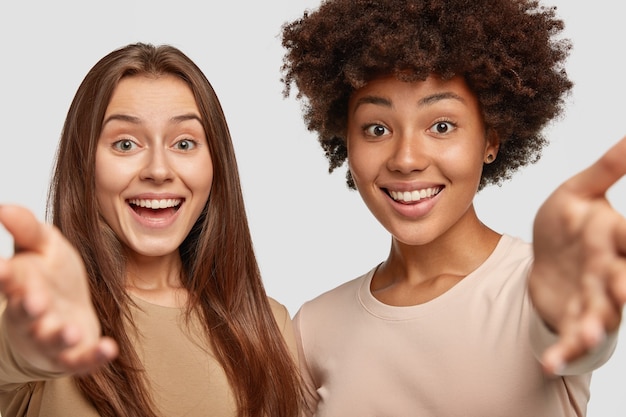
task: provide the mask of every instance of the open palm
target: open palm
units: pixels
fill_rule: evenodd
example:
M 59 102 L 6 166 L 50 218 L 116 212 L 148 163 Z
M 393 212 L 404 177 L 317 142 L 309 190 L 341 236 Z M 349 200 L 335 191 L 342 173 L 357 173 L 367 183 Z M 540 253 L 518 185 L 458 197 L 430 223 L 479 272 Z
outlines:
M 617 330 L 621 321 L 622 308 L 626 300 L 626 219 L 612 207 L 606 197 L 607 190 L 626 174 L 626 138 L 623 138 L 592 165 L 563 183 L 545 202 L 540 208 L 535 219 L 533 245 L 535 259 L 529 282 L 530 295 L 537 310 L 547 325 L 559 335 L 559 340 L 544 353 L 543 362 L 547 370 L 552 372 L 561 366 L 578 358 L 601 343 L 606 334 Z
M 0 221 L 13 236 L 17 250 L 10 259 L 0 259 L 0 290 L 7 300 L 2 317 L 2 326 L 16 359 L 35 371 L 55 373 L 78 373 L 85 372 L 114 358 L 117 353 L 117 346 L 113 340 L 101 336 L 101 329 L 90 296 L 85 268 L 78 253 L 56 228 L 39 222 L 29 210 L 16 206 L 1 206 L 0 211 Z

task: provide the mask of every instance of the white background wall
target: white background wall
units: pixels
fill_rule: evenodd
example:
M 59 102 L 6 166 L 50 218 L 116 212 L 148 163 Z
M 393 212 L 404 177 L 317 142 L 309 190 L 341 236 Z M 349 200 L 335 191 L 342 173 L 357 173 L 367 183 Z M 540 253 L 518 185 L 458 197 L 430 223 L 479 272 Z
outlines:
M 297 17 L 307 8 L 316 7 L 320 0 L 238 0 L 218 2 L 113 0 L 104 2 L 34 0 L 30 2 L 6 1 L 0 2 L 0 130 L 0 202 L 15 202 L 29 207 L 43 220 L 45 198 L 53 156 L 67 108 L 82 78 L 97 60 L 115 48 L 137 41 L 172 44 L 180 48 L 199 64 L 220 96 L 235 143 L 256 251 L 269 294 L 286 305 L 293 315 L 302 302 L 366 271 L 385 258 L 390 240 L 355 194 L 344 187 L 344 170 L 328 176 L 326 162 L 314 136 L 305 130 L 297 101 L 282 98 L 279 70 L 283 52 L 278 37 L 281 24 Z M 626 35 L 619 1 L 601 0 L 590 2 L 551 0 L 567 23 L 566 35 L 575 43 L 567 69 L 576 84 L 564 117 L 548 130 L 551 143 L 538 164 L 528 168 L 502 187 L 486 190 L 477 197 L 477 211 L 484 222 L 497 230 L 529 239 L 533 215 L 542 201 L 561 181 L 591 162 L 626 133 L 624 124 L 626 91 L 624 42 Z M 594 374 L 589 417 L 625 416 L 626 412 L 626 344 L 622 343 L 609 363 Z M 626 214 L 626 180 L 622 180 L 610 191 L 609 198 L 620 211 Z M 4 231 L 0 235 L 0 256 L 10 256 L 12 243 Z

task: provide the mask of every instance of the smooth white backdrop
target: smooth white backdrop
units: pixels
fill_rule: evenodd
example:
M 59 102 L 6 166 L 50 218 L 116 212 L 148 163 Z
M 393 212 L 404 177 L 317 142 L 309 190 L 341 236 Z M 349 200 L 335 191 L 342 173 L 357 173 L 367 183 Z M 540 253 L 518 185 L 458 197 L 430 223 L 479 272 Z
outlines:
M 0 69 L 0 203 L 18 203 L 29 207 L 43 220 L 48 180 L 55 149 L 67 108 L 82 78 L 97 60 L 113 49 L 137 41 L 174 44 L 188 54 L 204 70 L 221 99 L 235 143 L 253 239 L 268 293 L 287 306 L 292 314 L 306 300 L 364 272 L 386 257 L 390 238 L 362 204 L 358 195 L 345 187 L 343 169 L 329 176 L 325 159 L 313 135 L 304 128 L 298 103 L 293 97 L 283 99 L 279 72 L 283 51 L 278 37 L 282 23 L 300 16 L 305 9 L 317 7 L 319 0 L 245 0 L 225 2 L 120 0 L 101 2 L 36 0 L 29 2 L 5 1 L 0 4 L 0 43 L 2 54 Z M 626 96 L 624 41 L 626 37 L 620 3 L 609 0 L 582 2 L 551 0 L 566 23 L 565 35 L 575 43 L 567 68 L 575 86 L 564 116 L 547 130 L 551 143 L 537 164 L 527 168 L 505 185 L 483 191 L 477 198 L 477 211 L 484 222 L 495 229 L 530 240 L 533 215 L 541 203 L 560 182 L 590 163 L 626 133 L 623 101 Z M 623 371 L 626 367 L 626 344 L 621 343 L 610 362 L 594 374 L 588 417 L 614 417 L 626 415 L 626 385 Z M 626 180 L 622 180 L 610 190 L 609 198 L 620 211 L 626 214 Z M 3 230 L 0 234 L 0 256 L 11 255 L 12 241 Z

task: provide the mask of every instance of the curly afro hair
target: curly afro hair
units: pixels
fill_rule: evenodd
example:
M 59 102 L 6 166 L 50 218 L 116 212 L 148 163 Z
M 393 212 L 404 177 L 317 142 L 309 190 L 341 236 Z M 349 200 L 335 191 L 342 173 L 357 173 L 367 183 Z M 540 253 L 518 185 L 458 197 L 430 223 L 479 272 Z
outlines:
M 557 38 L 565 26 L 556 16 L 556 7 L 547 8 L 532 0 L 325 0 L 316 11 L 306 11 L 302 17 L 282 26 L 282 45 L 286 50 L 281 69 L 284 96 L 289 97 L 292 85 L 297 87 L 297 99 L 302 100 L 305 123 L 310 131 L 315 131 L 329 161 L 329 172 L 341 166 L 347 158 L 346 133 L 348 101 L 351 94 L 370 80 L 385 75 L 393 75 L 404 81 L 424 80 L 429 74 L 436 74 L 445 79 L 458 75 L 463 77 L 479 101 L 487 129 L 496 134 L 500 140 L 498 159 L 484 167 L 479 190 L 489 184 L 499 185 L 521 167 L 538 160 L 547 141 L 541 132 L 547 123 L 561 114 L 565 96 L 573 87 L 563 66 L 571 48 L 569 40 Z M 351 175 L 347 172 L 348 187 L 355 188 Z

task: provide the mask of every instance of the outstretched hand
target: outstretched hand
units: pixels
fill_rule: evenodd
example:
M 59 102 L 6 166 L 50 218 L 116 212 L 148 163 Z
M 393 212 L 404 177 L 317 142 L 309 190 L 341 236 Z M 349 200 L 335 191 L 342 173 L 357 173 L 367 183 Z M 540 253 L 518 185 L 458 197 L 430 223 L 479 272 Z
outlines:
M 0 292 L 6 296 L 6 308 L 2 316 L 4 330 L 12 350 L 33 368 L 44 372 L 85 373 L 115 358 L 118 348 L 112 339 L 101 336 L 101 329 L 90 296 L 85 268 L 78 253 L 56 228 L 39 222 L 29 210 L 17 206 L 0 206 L 0 221 L 13 236 L 17 252 L 9 259 L 0 258 Z
M 534 305 L 546 324 L 559 335 L 558 341 L 544 352 L 542 362 L 547 372 L 553 373 L 566 364 L 580 357 L 601 343 L 607 334 L 617 330 L 621 322 L 622 308 L 626 300 L 626 219 L 611 206 L 606 197 L 607 190 L 626 174 L 626 136 L 588 168 L 563 183 L 546 201 L 538 211 L 534 225 L 534 262 L 529 281 L 530 294 Z

